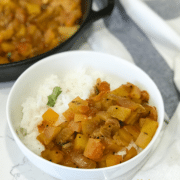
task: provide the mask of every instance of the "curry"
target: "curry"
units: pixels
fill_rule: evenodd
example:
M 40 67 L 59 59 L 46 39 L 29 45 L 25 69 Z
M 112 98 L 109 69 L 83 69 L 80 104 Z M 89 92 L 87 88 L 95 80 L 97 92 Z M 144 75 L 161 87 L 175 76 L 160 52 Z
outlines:
M 69 103 L 69 107 L 63 114 L 66 122 L 58 123 L 59 114 L 58 114 L 50 107 L 43 115 L 41 124 L 38 125 L 39 134 L 36 138 L 44 145 L 45 150 L 41 152 L 41 156 L 47 160 L 58 164 L 70 167 L 87 169 L 108 167 L 122 163 L 132 158 L 138 154 L 137 148 L 142 150 L 147 147 L 147 146 L 153 137 L 158 127 L 158 114 L 156 108 L 148 104 L 149 99 L 149 95 L 147 91 L 141 90 L 135 85 L 131 83 L 127 83 L 114 90 L 110 91 L 110 84 L 107 82 L 97 78 L 97 82 L 93 89 L 93 90 L 88 99 L 84 100 L 78 96 Z M 132 142 L 136 145 L 129 148 L 129 146 Z M 125 151 L 124 155 L 120 154 L 121 151 Z M 53 97 L 55 96 L 53 92 Z
M 18 0 L 0 0 L 0 64 L 4 64 L 23 60 L 29 58 L 33 57 L 46 52 L 52 49 L 63 42 L 69 38 L 78 30 L 82 16 L 81 4 L 81 0 Z

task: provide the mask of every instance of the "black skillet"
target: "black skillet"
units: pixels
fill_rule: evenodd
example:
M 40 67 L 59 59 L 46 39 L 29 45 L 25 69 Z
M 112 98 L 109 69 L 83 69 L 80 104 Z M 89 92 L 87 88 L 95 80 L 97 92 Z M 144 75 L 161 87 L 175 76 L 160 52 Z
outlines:
M 56 47 L 55 48 L 40 55 L 27 59 L 17 62 L 10 63 L 8 64 L 4 64 L 0 65 L 0 82 L 10 81 L 12 80 L 16 80 L 22 72 L 26 70 L 29 66 L 41 59 L 58 52 L 62 52 L 67 50 L 74 44 L 77 39 L 82 33 L 82 31 L 85 31 L 89 24 L 93 23 L 92 22 L 111 14 L 112 11 L 114 6 L 114 0 L 108 0 L 107 6 L 104 8 L 98 11 L 96 11 L 92 10 L 92 0 L 82 0 L 82 6 L 83 16 L 82 21 L 80 27 L 76 33 L 66 41 Z

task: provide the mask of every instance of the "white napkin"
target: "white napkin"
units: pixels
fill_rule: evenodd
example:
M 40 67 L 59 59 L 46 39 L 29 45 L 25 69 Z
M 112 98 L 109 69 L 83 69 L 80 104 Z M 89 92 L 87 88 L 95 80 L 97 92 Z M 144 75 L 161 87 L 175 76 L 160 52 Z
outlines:
M 173 24 L 178 24 L 180 23 L 180 19 L 177 19 L 169 21 L 169 22 L 164 20 L 157 14 L 144 3 L 143 1 L 139 0 L 120 0 L 121 4 L 125 7 L 126 12 L 134 21 L 144 32 L 149 38 L 156 48 L 165 59 L 171 68 L 173 68 L 173 63 L 175 56 L 179 56 L 180 50 L 180 26 L 175 29 L 174 28 Z M 163 2 L 166 3 L 166 1 Z

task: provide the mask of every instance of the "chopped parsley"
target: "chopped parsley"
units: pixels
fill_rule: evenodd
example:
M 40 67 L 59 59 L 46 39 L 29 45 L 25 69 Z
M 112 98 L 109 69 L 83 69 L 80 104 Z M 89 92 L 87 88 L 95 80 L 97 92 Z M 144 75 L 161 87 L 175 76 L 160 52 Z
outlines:
M 10 51 L 7 55 L 7 58 L 10 59 L 12 54 L 11 53 Z
M 27 134 L 27 133 L 26 129 L 22 128 L 20 128 L 20 131 L 23 136 L 26 136 Z
M 62 92 L 60 87 L 54 87 L 52 94 L 48 96 L 48 101 L 47 105 L 51 107 L 55 107 L 54 106 L 58 97 L 61 93 Z

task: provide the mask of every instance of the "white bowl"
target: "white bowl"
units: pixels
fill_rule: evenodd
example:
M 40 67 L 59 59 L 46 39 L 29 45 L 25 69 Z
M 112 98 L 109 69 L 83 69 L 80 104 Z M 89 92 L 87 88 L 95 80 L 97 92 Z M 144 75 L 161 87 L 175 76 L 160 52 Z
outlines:
M 8 122 L 10 129 L 16 142 L 21 150 L 24 154 L 32 163 L 45 172 L 57 178 L 62 179 L 74 179 L 81 180 L 90 179 L 99 180 L 108 179 L 108 180 L 116 178 L 120 179 L 124 174 L 131 170 L 143 161 L 144 158 L 148 155 L 160 133 L 163 124 L 164 112 L 164 107 L 162 98 L 160 93 L 156 85 L 146 73 L 136 66 L 124 60 L 114 56 L 106 54 L 94 52 L 86 51 L 74 51 L 72 52 L 66 52 L 51 56 L 44 59 L 36 63 L 26 70 L 17 80 L 11 90 L 7 101 L 7 105 L 6 110 Z M 25 100 L 25 98 L 32 94 L 36 92 L 38 86 L 42 81 L 44 79 L 52 74 L 62 74 L 75 68 L 77 68 L 80 66 L 87 67 L 91 67 L 92 69 L 97 70 L 104 73 L 114 75 L 124 80 L 124 81 L 133 83 L 145 90 L 147 90 L 150 95 L 150 104 L 156 106 L 158 113 L 158 118 L 159 126 L 152 140 L 149 144 L 143 151 L 133 158 L 121 164 L 105 168 L 95 169 L 80 169 L 67 167 L 55 164 L 44 159 L 40 157 L 28 149 L 21 141 L 16 132 L 15 121 L 18 122 L 22 119 L 22 109 L 21 105 Z

